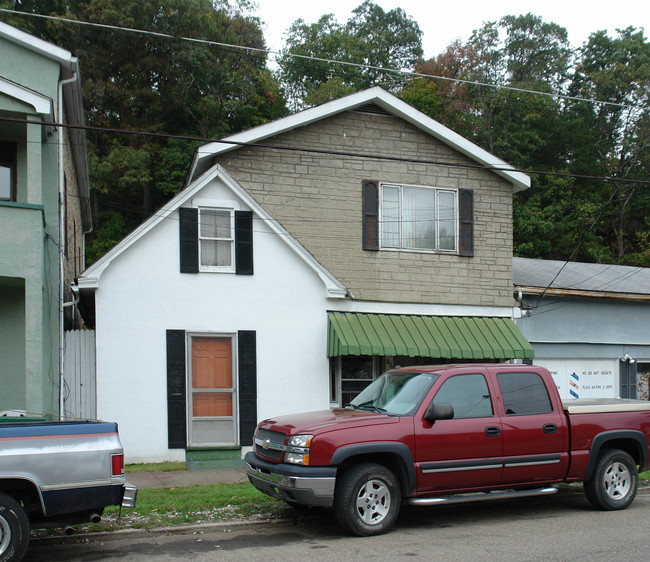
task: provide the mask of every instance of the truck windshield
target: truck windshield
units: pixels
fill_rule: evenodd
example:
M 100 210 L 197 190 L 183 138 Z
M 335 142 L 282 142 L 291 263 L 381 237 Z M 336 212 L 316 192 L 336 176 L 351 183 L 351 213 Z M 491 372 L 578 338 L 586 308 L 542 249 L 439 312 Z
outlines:
M 396 372 L 390 371 L 381 375 L 354 398 L 348 406 L 357 409 L 365 409 L 395 415 L 407 415 L 412 413 L 420 404 L 439 375 L 430 373 Z

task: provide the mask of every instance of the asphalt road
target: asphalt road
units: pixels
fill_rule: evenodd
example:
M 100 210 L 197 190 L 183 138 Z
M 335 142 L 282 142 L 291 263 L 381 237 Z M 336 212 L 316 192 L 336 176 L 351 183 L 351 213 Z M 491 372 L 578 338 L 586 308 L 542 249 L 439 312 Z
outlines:
M 144 533 L 122 532 L 82 539 L 70 538 L 68 544 L 50 540 L 32 542 L 25 561 L 137 561 L 141 560 L 162 561 L 190 560 L 211 561 L 344 560 L 348 562 L 374 559 L 387 560 L 420 558 L 430 560 L 461 561 L 594 560 L 648 560 L 648 522 L 650 518 L 650 495 L 642 492 L 628 510 L 613 512 L 595 511 L 581 494 L 564 490 L 552 497 L 504 503 L 482 503 L 443 508 L 404 508 L 393 530 L 386 535 L 364 538 L 346 536 L 340 531 L 330 512 L 323 511 L 291 521 L 249 524 L 215 525 L 191 529 Z

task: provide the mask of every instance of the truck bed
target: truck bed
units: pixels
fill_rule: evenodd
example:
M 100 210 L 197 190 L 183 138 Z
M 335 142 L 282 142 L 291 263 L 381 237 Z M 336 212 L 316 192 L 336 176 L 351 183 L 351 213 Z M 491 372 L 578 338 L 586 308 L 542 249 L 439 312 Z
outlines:
M 602 413 L 617 412 L 650 411 L 650 401 L 627 399 L 597 398 L 591 399 L 562 400 L 563 410 L 568 414 Z

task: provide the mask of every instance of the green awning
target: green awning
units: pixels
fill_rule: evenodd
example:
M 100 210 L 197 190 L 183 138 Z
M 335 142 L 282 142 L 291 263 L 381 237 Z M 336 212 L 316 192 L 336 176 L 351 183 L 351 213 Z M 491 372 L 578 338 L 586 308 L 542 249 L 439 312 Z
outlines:
M 358 356 L 401 356 L 452 359 L 521 359 L 534 357 L 534 350 L 512 320 L 508 318 L 480 317 L 455 317 L 328 312 L 328 357 L 347 355 Z

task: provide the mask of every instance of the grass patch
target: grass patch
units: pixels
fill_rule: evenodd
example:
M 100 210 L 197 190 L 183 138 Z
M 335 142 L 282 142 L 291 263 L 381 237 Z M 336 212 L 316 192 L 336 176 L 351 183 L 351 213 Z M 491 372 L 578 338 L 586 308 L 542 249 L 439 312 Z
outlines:
M 125 467 L 125 474 L 143 472 L 163 472 L 184 471 L 188 469 L 186 462 L 175 462 L 167 461 L 169 462 L 155 463 L 149 463 L 127 464 Z
M 162 526 L 224 522 L 245 519 L 276 519 L 294 511 L 283 502 L 260 493 L 249 482 L 244 483 L 199 485 L 187 487 L 143 489 L 138 492 L 136 509 L 122 509 L 119 519 L 119 506 L 106 507 L 100 524 L 89 524 L 83 528 L 91 532 L 110 531 L 125 528 L 136 528 L 149 529 Z

